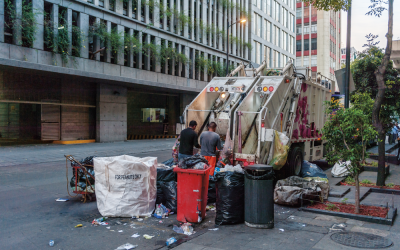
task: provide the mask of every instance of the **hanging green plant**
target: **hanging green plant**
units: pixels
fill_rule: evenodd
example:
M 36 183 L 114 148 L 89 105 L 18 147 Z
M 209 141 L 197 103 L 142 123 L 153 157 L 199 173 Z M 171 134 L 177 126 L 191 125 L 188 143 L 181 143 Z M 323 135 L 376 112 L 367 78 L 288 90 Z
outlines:
M 133 35 L 131 37 L 129 34 L 125 34 L 124 39 L 124 46 L 126 53 L 129 53 L 131 50 L 134 55 L 138 53 L 142 50 L 142 44 L 138 38 Z
M 80 53 L 81 48 L 84 41 L 84 37 L 83 33 L 80 28 L 76 26 L 72 26 L 72 55 L 76 57 L 80 57 L 81 56 Z
M 35 36 L 37 32 L 38 27 L 37 26 L 36 17 L 40 13 L 34 12 L 32 2 L 25 0 L 22 1 L 22 14 L 20 18 L 17 16 L 16 9 L 13 3 L 13 1 L 9 0 L 5 0 L 5 13 L 8 17 L 8 20 L 4 24 L 9 28 L 14 30 L 21 29 L 21 34 L 22 38 L 17 45 L 21 45 L 25 47 L 32 47 L 34 42 L 36 38 Z

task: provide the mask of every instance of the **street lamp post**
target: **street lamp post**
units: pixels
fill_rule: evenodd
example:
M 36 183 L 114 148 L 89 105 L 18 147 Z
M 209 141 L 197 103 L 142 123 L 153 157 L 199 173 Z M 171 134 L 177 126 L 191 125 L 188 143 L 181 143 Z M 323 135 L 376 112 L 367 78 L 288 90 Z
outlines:
M 349 108 L 349 94 L 350 74 L 350 51 L 351 41 L 351 2 L 350 0 L 350 5 L 347 14 L 347 30 L 346 53 L 346 70 L 345 89 L 345 108 Z
M 229 72 L 229 30 L 231 26 L 239 22 L 242 23 L 244 23 L 248 20 L 244 19 L 241 19 L 243 20 L 238 20 L 234 23 L 230 25 L 229 24 L 229 20 L 227 20 L 227 38 L 226 55 L 226 76 L 228 76 Z

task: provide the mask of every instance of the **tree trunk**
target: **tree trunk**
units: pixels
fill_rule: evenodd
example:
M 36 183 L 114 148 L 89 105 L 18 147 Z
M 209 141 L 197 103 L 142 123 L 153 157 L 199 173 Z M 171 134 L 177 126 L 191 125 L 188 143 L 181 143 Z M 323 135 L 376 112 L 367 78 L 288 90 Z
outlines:
M 357 175 L 356 173 L 354 177 L 355 183 L 355 213 L 358 214 L 360 213 L 360 190 L 359 181 L 359 177 L 358 172 Z
M 378 133 L 380 140 L 378 143 L 379 146 L 378 150 L 379 154 L 378 159 L 378 173 L 376 185 L 381 186 L 385 185 L 385 147 L 385 131 L 383 127 L 382 121 L 380 119 L 380 112 L 382 103 L 385 97 L 385 87 L 384 77 L 386 70 L 388 64 L 390 59 L 392 48 L 393 26 L 393 4 L 394 0 L 389 0 L 389 9 L 388 32 L 386 35 L 387 39 L 387 43 L 384 56 L 382 60 L 381 64 L 375 72 L 375 74 L 378 86 L 378 90 L 373 107 L 372 114 L 372 122 Z

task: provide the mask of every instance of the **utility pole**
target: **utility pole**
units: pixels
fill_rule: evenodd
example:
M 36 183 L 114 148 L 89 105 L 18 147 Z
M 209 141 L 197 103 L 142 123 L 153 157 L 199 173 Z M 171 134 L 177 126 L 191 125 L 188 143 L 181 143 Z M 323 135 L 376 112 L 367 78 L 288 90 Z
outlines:
M 345 89 L 345 108 L 349 108 L 349 96 L 350 72 L 350 65 L 351 37 L 351 0 L 349 2 L 349 8 L 347 12 L 347 31 L 346 54 L 346 70 Z

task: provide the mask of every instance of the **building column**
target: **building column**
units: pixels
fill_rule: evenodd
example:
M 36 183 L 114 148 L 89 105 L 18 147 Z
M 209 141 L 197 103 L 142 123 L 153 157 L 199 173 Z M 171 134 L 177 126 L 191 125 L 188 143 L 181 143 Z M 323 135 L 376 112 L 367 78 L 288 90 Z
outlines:
M 250 23 L 253 22 L 255 21 L 253 20 L 251 20 L 251 22 L 248 19 L 246 23 L 245 21 L 244 30 L 244 38 L 243 42 L 248 43 L 249 41 L 249 37 L 252 37 L 248 34 L 251 32 L 251 28 Z M 249 60 L 250 59 L 250 55 L 248 47 L 245 47 L 244 50 L 243 56 L 244 58 Z M 245 1 L 245 4 L 244 7 L 247 14 L 248 12 L 251 17 L 251 13 L 249 13 L 248 2 L 248 0 L 243 0 Z
M 128 0 L 127 17 L 128 16 L 130 18 L 132 18 L 132 0 Z
M 188 12 L 189 7 L 189 3 L 188 1 L 190 0 L 180 0 L 183 1 L 183 5 L 184 13 L 185 14 L 189 15 L 189 10 Z M 188 38 L 188 34 L 189 24 L 186 24 L 183 28 L 183 36 L 186 38 Z M 191 18 L 190 15 L 189 18 Z
M 175 72 L 175 76 L 176 76 L 180 77 L 181 75 L 182 67 L 182 63 L 178 62 L 178 72 Z M 177 51 L 178 53 L 182 53 L 182 49 L 181 45 L 178 45 Z
M 169 17 L 170 21 L 170 32 L 174 33 L 175 32 L 174 25 L 175 22 L 174 19 L 175 18 L 173 13 L 175 12 L 173 11 L 175 7 L 174 5 L 174 1 L 170 1 L 170 6 L 168 6 L 170 10 L 172 13 L 173 14 Z
M 64 17 L 67 23 L 66 25 L 68 29 L 68 38 L 69 42 L 68 49 L 68 55 L 72 56 L 72 9 L 69 9 L 69 7 L 65 13 L 65 17 Z
M 160 16 L 162 11 L 163 28 L 162 26 L 163 31 L 164 30 L 167 30 L 167 18 L 166 11 L 169 6 L 167 6 L 167 0 L 159 0 L 162 1 L 162 5 L 160 6 L 164 9 L 160 10 Z M 170 32 L 171 30 L 171 23 L 170 25 Z M 174 1 L 170 1 L 170 5 L 171 3 L 172 2 Z M 161 20 L 161 15 L 160 18 Z
M 154 0 L 155 3 L 153 9 L 153 23 L 154 27 L 159 28 L 160 26 L 160 21 L 159 23 L 160 17 L 160 10 L 158 5 L 156 4 L 163 0 Z
M 199 32 L 202 32 L 202 44 L 206 44 L 209 45 L 206 42 L 206 35 L 207 37 L 206 28 L 208 23 L 207 16 L 207 0 L 199 0 L 197 1 L 202 1 L 202 20 L 201 20 L 203 28 L 204 29 Z
M 217 20 L 217 16 L 216 14 L 218 10 L 217 8 L 217 4 L 215 0 L 214 2 L 213 11 L 214 9 L 213 17 L 211 19 L 213 20 L 212 24 L 214 28 L 213 27 L 214 32 L 213 37 L 214 35 L 214 40 L 212 44 L 213 47 L 216 48 L 217 41 L 218 37 L 216 33 L 217 29 L 218 28 L 216 24 Z M 210 6 L 212 6 L 211 3 Z
M 108 11 L 110 6 L 109 1 L 111 0 L 104 0 L 104 9 Z
M 140 50 L 139 51 L 137 55 L 137 67 L 138 69 L 142 69 L 142 63 L 143 65 L 142 58 L 143 58 L 142 53 L 142 49 Z M 138 34 L 138 39 L 141 43 L 142 41 L 143 32 L 139 31 Z
M 180 32 L 182 28 L 181 29 L 181 25 L 179 21 L 178 22 L 178 18 L 176 18 L 177 22 L 176 20 L 176 27 L 175 34 L 181 35 L 180 34 Z M 179 15 L 180 11 L 180 8 L 181 0 L 177 0 L 176 0 L 176 4 L 175 8 L 178 15 Z M 183 0 L 181 1 L 185 1 Z M 171 2 L 173 2 L 172 0 Z M 175 23 L 175 20 L 174 21 Z
M 145 8 L 145 23 L 148 24 L 151 22 L 149 16 L 149 7 L 146 3 Z M 141 0 L 138 0 L 139 3 Z
M 22 0 L 13 0 L 13 4 L 15 7 L 16 22 L 14 23 L 13 32 L 13 44 L 20 45 L 22 45 L 22 31 L 21 26 L 22 20 L 21 22 L 22 14 Z
M 44 14 L 43 16 L 44 10 L 44 1 L 42 0 L 32 0 L 33 12 L 35 14 L 36 18 L 37 30 L 35 35 L 35 39 L 33 43 L 33 48 L 43 50 L 44 48 Z M 4 1 L 0 0 L 0 24 L 2 28 L 4 23 L 4 22 L 1 21 L 1 15 L 4 8 L 2 5 L 4 6 Z M 4 29 L 0 29 L 0 37 L 0 42 L 5 42 L 1 40 L 2 39 L 4 38 Z
M 211 1 L 209 1 L 208 6 L 208 18 L 206 19 L 207 21 L 207 26 L 212 28 L 213 26 L 215 27 L 213 23 L 212 22 L 212 8 Z M 208 46 L 212 46 L 212 38 L 211 40 L 212 36 L 211 37 L 212 33 L 212 30 L 207 34 L 209 35 L 209 39 L 207 44 Z
M 161 72 L 167 74 L 168 74 L 169 69 L 168 64 L 170 60 L 173 61 L 172 59 L 166 59 L 164 63 L 164 66 L 165 72 Z M 164 40 L 165 45 L 164 43 L 165 48 L 169 48 L 169 42 L 166 40 Z M 171 48 L 173 48 L 172 46 Z
M 123 15 L 123 0 L 115 0 L 115 12 L 118 14 Z
M 55 4 L 52 5 L 51 16 L 51 21 L 53 25 L 53 40 L 54 46 L 53 51 L 58 51 L 57 45 L 56 41 L 58 33 L 58 29 L 59 23 L 58 25 L 59 17 L 58 19 L 59 6 Z
M 145 57 L 145 63 L 144 61 L 145 67 L 146 70 L 150 70 L 150 62 L 151 58 L 148 56 Z M 151 38 L 150 34 L 147 34 L 146 36 L 146 40 L 145 44 L 147 44 L 151 43 Z M 148 52 L 150 51 L 147 51 L 147 54 L 149 54 Z
M 94 43 L 94 49 L 93 53 L 94 52 L 100 49 L 101 43 L 99 38 L 95 36 L 93 37 Z M 101 60 L 100 59 L 100 53 L 96 53 L 94 59 L 97 61 Z M 100 24 L 100 18 L 96 17 L 95 22 L 98 24 Z M 106 53 L 106 51 L 102 52 L 105 53 Z
M 141 0 L 133 0 L 131 1 L 135 1 L 137 2 L 136 17 L 137 20 L 141 21 Z
M 127 139 L 127 88 L 119 86 L 104 84 L 97 84 L 96 123 L 96 142 L 123 141 Z
M 117 64 L 122 65 L 123 67 L 124 63 L 124 36 L 121 37 L 122 42 L 120 48 L 115 48 L 118 50 L 117 59 Z M 124 34 L 125 30 L 124 31 L 124 26 L 118 25 L 117 26 L 117 32 L 120 33 Z
M 89 17 L 87 14 L 81 13 L 80 12 L 78 22 L 78 26 L 81 31 L 81 35 L 82 39 L 81 40 L 80 53 L 80 57 L 84 58 L 88 58 L 89 40 Z
M 0 0 L 0 28 L 1 26 L 0 33 L 0 42 L 4 43 L 4 27 L 3 29 L 4 25 L 4 6 L 5 8 L 4 0 Z
M 105 45 L 107 48 L 105 52 L 104 53 L 105 58 L 105 62 L 111 63 L 111 54 L 112 50 L 111 46 L 111 42 L 108 40 Z M 106 21 L 107 25 L 107 32 L 110 33 L 111 33 L 111 23 L 110 21 Z
M 189 0 L 191 1 L 187 4 L 190 4 L 191 13 L 190 13 L 189 17 L 191 24 L 188 28 L 188 32 L 190 28 L 190 31 L 191 35 L 190 39 L 193 40 L 194 40 L 194 33 L 195 27 L 194 22 L 195 18 L 194 11 L 194 0 Z M 189 12 L 188 13 L 189 15 Z
M 160 73 L 161 71 L 161 62 L 155 59 L 151 59 L 153 60 L 153 64 L 155 65 L 155 72 Z M 161 38 L 157 37 L 155 37 L 155 45 L 157 46 L 158 50 L 158 52 L 160 52 L 161 42 Z
M 133 67 L 133 50 L 132 46 L 133 46 L 132 40 L 129 41 L 131 41 L 129 45 L 129 50 L 128 54 L 129 52 L 128 58 L 129 62 L 128 66 L 131 67 Z M 129 35 L 131 39 L 133 36 L 133 29 L 129 29 Z
M 200 30 L 199 26 L 200 18 L 200 0 L 196 0 L 196 5 L 195 3 L 196 11 L 196 16 L 194 16 L 194 17 L 196 21 L 196 25 L 194 27 L 194 31 L 196 35 L 196 37 L 195 41 L 199 42 L 200 40 Z
M 227 24 L 228 16 L 228 9 L 230 8 L 225 8 L 225 10 L 223 12 L 222 25 L 221 25 L 223 28 L 224 32 L 224 36 L 222 40 L 223 40 L 225 51 L 224 49 L 225 53 L 228 47 L 227 44 L 227 32 L 228 28 Z
M 240 22 L 233 25 L 232 26 L 232 37 L 235 37 L 236 39 L 237 33 L 237 28 L 239 27 L 240 23 Z M 232 17 L 231 19 L 233 23 L 236 22 L 236 8 L 233 8 L 232 13 Z M 237 46 L 236 42 L 234 43 L 233 44 L 233 45 L 231 53 L 233 55 L 237 55 L 236 52 L 236 46 Z
M 219 4 L 218 13 L 219 11 L 218 20 L 218 27 L 215 28 L 219 30 L 217 31 L 222 31 L 224 26 L 223 25 L 224 21 L 225 23 L 226 21 L 223 17 L 223 8 L 222 4 Z M 219 42 L 218 43 L 219 45 L 217 49 L 221 50 L 222 52 L 222 44 L 224 40 L 220 32 L 217 37 L 217 38 Z

